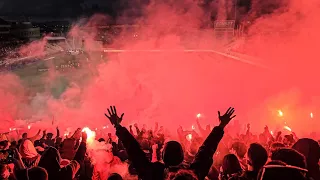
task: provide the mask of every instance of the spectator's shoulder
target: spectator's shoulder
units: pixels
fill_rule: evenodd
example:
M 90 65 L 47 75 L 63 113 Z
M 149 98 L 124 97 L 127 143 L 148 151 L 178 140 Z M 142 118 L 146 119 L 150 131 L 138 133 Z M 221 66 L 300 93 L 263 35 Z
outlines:
M 68 164 L 68 165 L 60 169 L 60 171 L 62 174 L 60 175 L 65 176 L 67 177 L 72 176 L 73 179 L 80 168 L 80 164 L 77 161 L 73 160 Z
M 77 161 L 73 160 L 71 161 L 70 162 L 66 167 L 67 169 L 71 168 L 72 170 L 72 172 L 76 172 L 80 169 L 80 165 Z

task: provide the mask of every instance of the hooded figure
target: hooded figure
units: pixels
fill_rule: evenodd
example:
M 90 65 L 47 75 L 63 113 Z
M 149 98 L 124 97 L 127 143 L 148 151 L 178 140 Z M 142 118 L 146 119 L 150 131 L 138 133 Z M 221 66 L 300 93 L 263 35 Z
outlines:
M 296 150 L 305 156 L 306 158 L 308 173 L 309 176 L 316 180 L 319 179 L 320 179 L 320 175 L 319 164 L 318 164 L 320 157 L 320 148 L 319 144 L 315 141 L 311 139 L 305 138 L 301 139 L 299 139 L 293 146 L 292 148 Z
M 76 161 L 72 161 L 67 165 L 61 168 L 60 163 L 61 163 L 61 159 L 60 154 L 57 149 L 53 148 L 54 147 L 49 147 L 43 154 L 40 160 L 39 165 L 41 167 L 47 170 L 48 176 L 49 176 L 49 180 L 72 180 L 75 176 L 80 167 L 80 164 Z
M 307 177 L 306 179 L 305 175 L 307 171 L 308 170 L 294 166 L 287 165 L 286 163 L 279 161 L 272 161 L 263 166 L 263 167 L 259 173 L 257 180 L 282 180 L 286 179 L 291 180 L 307 180 Z
M 41 157 L 38 153 L 33 144 L 30 140 L 27 139 L 23 141 L 19 148 L 19 151 L 22 157 L 22 160 L 27 168 L 36 167 L 38 164 L 40 160 L 40 156 Z

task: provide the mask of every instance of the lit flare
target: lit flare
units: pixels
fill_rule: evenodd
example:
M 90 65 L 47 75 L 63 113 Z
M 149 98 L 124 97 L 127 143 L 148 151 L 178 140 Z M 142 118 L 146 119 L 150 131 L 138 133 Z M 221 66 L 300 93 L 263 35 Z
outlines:
M 96 134 L 94 130 L 93 132 L 90 128 L 86 127 L 82 129 L 82 132 L 86 132 L 87 136 L 87 143 L 93 143 L 95 139 Z
M 192 134 L 188 134 L 187 137 L 187 138 L 190 142 L 192 139 Z
M 291 128 L 287 126 L 284 126 L 284 130 L 285 129 L 289 131 L 292 132 Z

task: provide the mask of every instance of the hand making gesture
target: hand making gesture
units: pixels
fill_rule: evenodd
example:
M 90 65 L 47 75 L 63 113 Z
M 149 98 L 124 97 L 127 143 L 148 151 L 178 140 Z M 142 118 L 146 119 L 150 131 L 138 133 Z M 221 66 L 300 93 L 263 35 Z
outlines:
M 122 113 L 120 117 L 117 114 L 117 112 L 115 106 L 110 106 L 110 109 L 107 109 L 109 116 L 105 113 L 105 116 L 110 120 L 111 124 L 115 126 L 115 127 L 120 126 L 120 124 L 124 115 L 124 113 Z
M 235 112 L 234 108 L 230 107 L 225 114 L 221 116 L 220 111 L 218 111 L 218 114 L 220 123 L 219 127 L 223 128 L 235 117 L 237 116 L 232 114 Z

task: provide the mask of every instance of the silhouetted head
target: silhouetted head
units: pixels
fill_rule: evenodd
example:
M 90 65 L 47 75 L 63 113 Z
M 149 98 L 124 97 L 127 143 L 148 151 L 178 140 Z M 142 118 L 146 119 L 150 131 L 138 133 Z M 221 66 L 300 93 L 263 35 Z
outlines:
M 25 139 L 29 136 L 28 135 L 27 133 L 23 133 L 22 136 L 23 139 Z
M 294 140 L 293 135 L 285 135 L 283 139 L 283 144 L 285 144 L 287 146 L 291 146 L 294 142 Z
M 180 143 L 176 141 L 170 141 L 166 143 L 163 149 L 163 162 L 164 162 L 166 166 L 176 166 L 182 163 L 183 159 L 184 159 L 184 155 L 182 147 Z
M 261 145 L 257 143 L 252 143 L 249 148 L 247 153 L 248 159 L 248 165 L 250 165 L 253 169 L 254 171 L 258 171 L 264 166 L 268 159 L 268 155 L 266 149 Z
M 320 147 L 317 141 L 307 138 L 304 138 L 300 139 L 294 144 L 292 148 L 296 150 L 305 156 L 307 164 L 308 174 L 308 175 L 314 179 L 320 179 L 319 165 L 320 153 Z
M 123 178 L 121 177 L 122 176 L 116 173 L 112 173 L 108 178 L 107 180 L 123 180 Z
M 99 137 L 98 142 L 105 142 L 105 139 L 104 138 L 100 138 Z
M 5 150 L 9 148 L 10 144 L 10 142 L 6 140 L 2 141 L 0 143 L 0 150 Z
M 182 169 L 177 172 L 176 173 L 172 173 L 167 179 L 168 180 L 198 180 L 197 176 L 195 175 L 193 171 L 189 170 L 186 170 Z
M 279 149 L 272 154 L 271 159 L 274 160 L 278 160 L 283 162 L 289 165 L 294 166 L 301 168 L 306 168 L 306 161 L 304 155 L 303 155 L 297 151 L 293 149 L 287 148 L 281 148 L 283 149 Z
M 281 161 L 270 161 L 264 166 L 263 166 L 258 175 L 258 178 L 256 179 L 271 180 L 282 180 L 286 179 L 295 180 L 306 180 L 305 176 L 306 172 L 306 170 L 305 169 L 301 169 L 293 166 L 289 166 L 285 163 Z
M 17 170 L 15 173 L 15 178 L 18 179 L 22 179 L 39 180 L 48 180 L 48 174 L 46 170 L 46 169 L 39 167 L 34 167 L 29 169 Z
M 272 154 L 279 149 L 284 148 L 285 148 L 285 145 L 283 143 L 275 142 L 271 144 L 269 152 L 271 152 L 269 154 L 270 158 Z
M 53 138 L 53 134 L 51 133 L 47 133 L 46 138 L 50 140 Z
M 232 149 L 236 151 L 238 157 L 242 159 L 243 157 L 244 159 L 244 157 L 247 152 L 247 148 L 246 146 L 243 142 L 237 141 L 238 142 L 234 142 L 231 146 Z
M 43 168 L 39 167 L 34 167 L 29 169 L 28 170 L 28 175 L 30 180 L 32 179 L 33 180 L 48 180 L 48 175 L 47 171 Z
M 241 173 L 242 171 L 242 169 L 239 161 L 237 157 L 233 154 L 227 154 L 229 155 L 225 155 L 223 159 L 222 166 L 223 174 L 228 174 L 232 175 L 230 174 Z
M 304 138 L 303 139 L 299 139 L 293 146 L 292 148 L 296 150 L 305 156 L 307 163 L 309 169 L 309 166 L 313 166 L 318 164 L 320 157 L 320 147 L 318 143 L 312 139 Z

